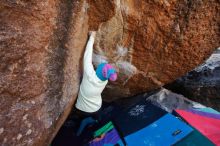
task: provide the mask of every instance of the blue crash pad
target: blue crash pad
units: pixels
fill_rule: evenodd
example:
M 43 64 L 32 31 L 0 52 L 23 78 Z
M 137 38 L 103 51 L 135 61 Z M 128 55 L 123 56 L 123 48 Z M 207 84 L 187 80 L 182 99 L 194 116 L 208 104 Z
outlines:
M 183 138 L 185 137 L 193 131 L 193 129 L 183 122 L 178 119 L 174 116 L 170 114 L 167 114 L 162 117 L 148 126 L 136 132 L 125 137 L 125 140 L 128 145 L 129 146 L 169 146 L 174 144 L 179 141 Z

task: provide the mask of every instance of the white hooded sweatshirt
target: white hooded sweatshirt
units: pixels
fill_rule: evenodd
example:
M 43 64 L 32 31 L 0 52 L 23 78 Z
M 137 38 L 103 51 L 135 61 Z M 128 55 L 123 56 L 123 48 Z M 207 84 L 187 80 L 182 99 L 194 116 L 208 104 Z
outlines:
M 101 107 L 102 103 L 102 99 L 101 94 L 108 82 L 108 80 L 104 81 L 100 80 L 97 76 L 92 63 L 92 55 L 93 51 L 94 37 L 92 36 L 90 36 L 89 40 L 88 40 L 84 55 L 83 62 L 83 78 L 81 83 L 79 92 L 76 104 L 76 108 L 82 111 L 91 113 L 94 112 L 98 111 Z

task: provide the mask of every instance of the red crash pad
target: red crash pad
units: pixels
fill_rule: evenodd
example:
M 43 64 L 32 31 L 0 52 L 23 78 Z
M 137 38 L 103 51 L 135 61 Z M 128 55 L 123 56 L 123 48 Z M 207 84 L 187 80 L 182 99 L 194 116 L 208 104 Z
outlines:
M 175 110 L 179 115 L 191 125 L 199 131 L 205 136 L 209 139 L 215 144 L 220 146 L 220 120 L 218 119 L 208 117 L 199 115 L 188 111 L 182 110 Z

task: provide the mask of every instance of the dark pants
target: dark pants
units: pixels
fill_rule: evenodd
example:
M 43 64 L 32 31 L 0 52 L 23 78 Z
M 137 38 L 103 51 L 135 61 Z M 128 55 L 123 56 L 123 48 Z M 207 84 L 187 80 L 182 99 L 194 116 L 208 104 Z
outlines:
M 102 107 L 101 109 L 96 112 L 90 113 L 84 112 L 78 109 L 74 106 L 70 114 L 64 124 L 61 128 L 56 136 L 53 141 L 52 146 L 61 146 L 59 145 L 71 146 L 75 145 L 78 146 L 82 146 L 89 141 L 90 141 L 93 135 L 93 133 L 97 128 L 98 127 L 94 126 L 89 129 L 88 129 L 81 134 L 80 137 L 76 136 L 76 133 L 79 127 L 82 120 L 88 117 L 91 117 L 99 122 L 102 120 L 103 114 L 105 118 L 106 117 L 106 113 L 102 113 L 105 108 L 110 104 L 103 102 Z M 94 130 L 92 129 L 94 128 Z
M 87 134 L 87 131 L 82 134 L 83 135 L 77 136 L 76 134 L 80 126 L 82 120 L 88 117 L 91 117 L 95 119 L 95 121 L 98 113 L 98 112 L 93 113 L 89 113 L 81 111 L 74 106 L 70 114 L 67 119 L 64 123 L 63 125 L 54 139 L 52 143 L 52 146 L 62 146 L 60 145 L 67 146 L 75 146 L 73 145 L 79 146 L 83 146 L 84 144 L 85 143 L 90 140 L 89 138 L 90 138 L 90 134 L 89 136 L 86 136 L 91 133 L 89 133 Z M 89 137 L 88 139 L 88 140 L 83 137 L 88 137 Z
M 73 115 L 74 113 L 76 117 L 77 115 L 78 119 L 82 120 L 88 117 L 91 117 L 96 120 L 99 120 L 99 114 L 101 110 L 101 108 L 97 111 L 96 112 L 92 112 L 92 113 L 82 111 L 78 109 L 74 106 L 73 111 Z

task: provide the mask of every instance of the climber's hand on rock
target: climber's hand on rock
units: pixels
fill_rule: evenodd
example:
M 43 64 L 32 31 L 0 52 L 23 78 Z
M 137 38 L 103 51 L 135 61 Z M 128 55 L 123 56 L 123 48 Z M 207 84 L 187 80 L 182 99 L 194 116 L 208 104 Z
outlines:
M 95 38 L 96 34 L 96 31 L 90 31 L 89 34 L 91 37 Z

